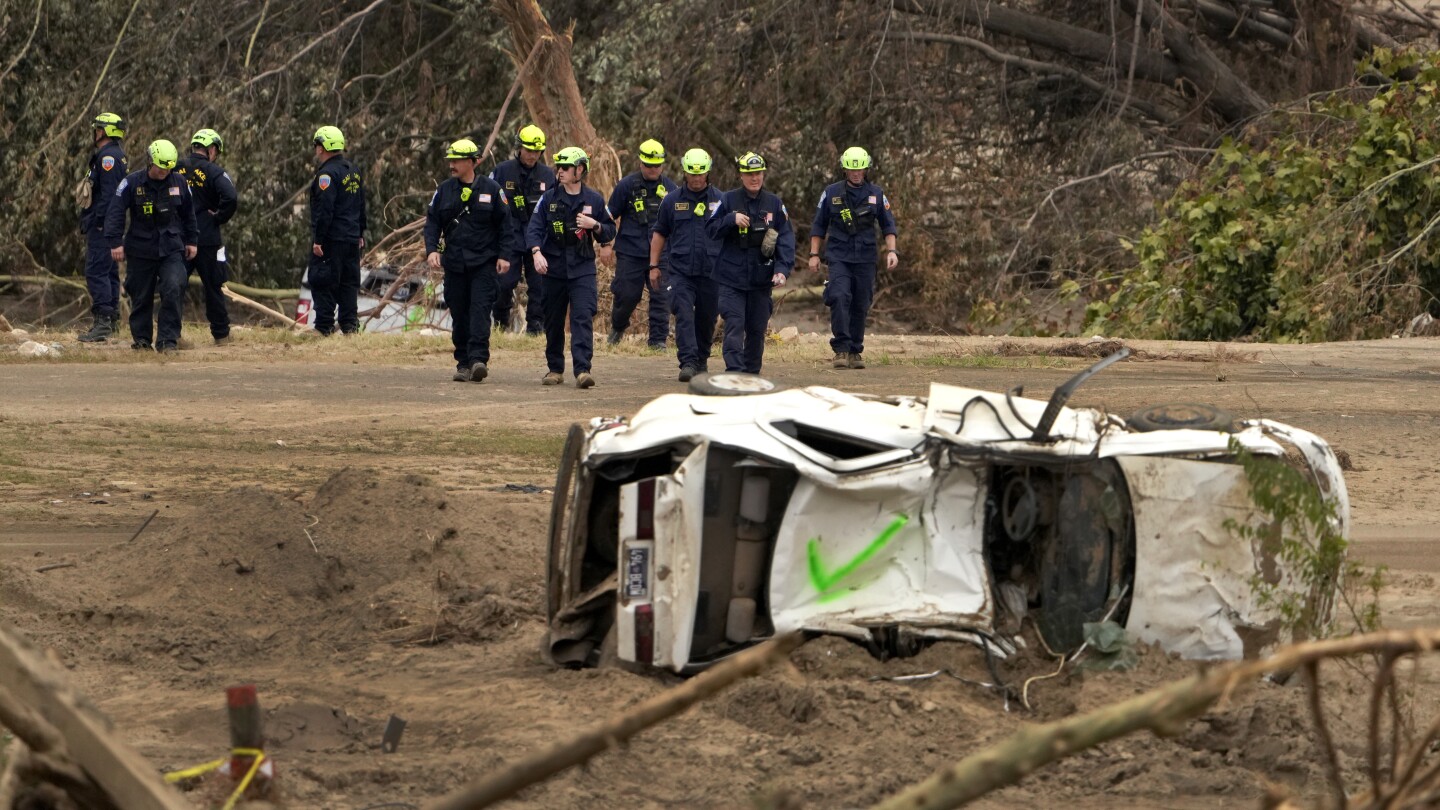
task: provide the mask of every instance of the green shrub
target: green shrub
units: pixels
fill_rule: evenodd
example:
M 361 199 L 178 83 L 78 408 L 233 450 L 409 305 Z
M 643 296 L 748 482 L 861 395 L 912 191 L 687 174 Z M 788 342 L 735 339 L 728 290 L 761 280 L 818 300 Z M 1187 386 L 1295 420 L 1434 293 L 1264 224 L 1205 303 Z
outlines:
M 1225 340 L 1246 336 L 1275 341 L 1314 341 L 1382 336 L 1435 302 L 1440 286 L 1440 243 L 1433 237 L 1440 222 L 1440 140 L 1440 107 L 1434 96 L 1440 81 L 1440 54 L 1378 50 L 1358 67 L 1362 79 L 1383 81 L 1379 88 L 1357 85 L 1275 113 L 1250 128 L 1241 141 L 1225 140 L 1205 167 L 1184 183 L 1162 208 L 1162 220 L 1126 246 L 1138 262 L 1108 299 L 1093 302 L 1086 313 L 1089 331 L 1138 337 Z

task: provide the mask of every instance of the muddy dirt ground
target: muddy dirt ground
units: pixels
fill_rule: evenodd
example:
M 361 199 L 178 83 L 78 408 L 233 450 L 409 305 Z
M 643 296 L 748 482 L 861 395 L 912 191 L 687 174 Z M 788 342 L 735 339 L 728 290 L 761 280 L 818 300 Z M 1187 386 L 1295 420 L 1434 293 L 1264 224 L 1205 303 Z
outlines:
M 416 805 L 615 714 L 677 681 L 624 671 L 559 671 L 542 661 L 543 531 L 564 427 L 589 416 L 630 413 L 654 395 L 678 390 L 673 359 L 626 348 L 599 352 L 596 389 L 542 388 L 539 344 L 511 338 L 496 352 L 491 379 L 481 385 L 452 383 L 445 339 L 365 337 L 352 343 L 275 341 L 255 330 L 225 349 L 198 348 L 169 361 L 119 348 L 85 351 L 69 340 L 61 360 L 25 360 L 0 347 L 0 617 L 55 652 L 128 740 L 158 767 L 172 770 L 211 758 L 224 751 L 223 688 L 257 682 L 289 807 L 363 808 L 389 802 Z M 1195 666 L 1148 651 L 1134 673 L 1069 673 L 1031 686 L 1032 713 L 1004 703 L 998 694 L 947 676 L 901 684 L 872 678 L 947 669 L 975 680 L 989 679 L 982 654 L 964 645 L 936 645 L 913 659 L 878 662 L 849 642 L 818 638 L 795 652 L 790 662 L 592 762 L 530 789 L 508 806 L 536 808 L 667 807 L 864 807 L 1020 727 L 1112 702 L 1194 672 Z M 1088 382 L 1073 401 L 1126 414 L 1159 401 L 1203 401 L 1315 430 L 1349 455 L 1356 557 L 1392 568 L 1381 602 L 1386 625 L 1440 625 L 1437 450 L 1440 340 L 1416 339 L 1306 347 L 1132 343 L 1150 358 L 1123 362 Z M 1064 762 L 977 804 L 981 807 L 1254 807 L 1267 780 L 1315 796 L 1325 786 L 1299 686 L 1256 685 L 1171 739 L 1137 735 Z M 861 392 L 923 395 L 930 380 L 1001 390 L 1019 383 L 1039 399 L 1089 361 L 1051 356 L 1060 342 L 905 338 L 873 340 L 867 371 L 831 371 L 822 341 L 777 346 L 766 373 L 786 385 L 825 384 Z M 1363 782 L 1365 683 L 1355 672 L 1327 671 L 1327 711 L 1349 779 Z M 1409 674 L 1416 714 L 1426 724 L 1439 706 L 1434 664 Z M 410 723 L 397 754 L 379 752 L 382 728 L 392 713 Z M 1045 662 L 1021 661 L 999 674 L 1026 678 Z

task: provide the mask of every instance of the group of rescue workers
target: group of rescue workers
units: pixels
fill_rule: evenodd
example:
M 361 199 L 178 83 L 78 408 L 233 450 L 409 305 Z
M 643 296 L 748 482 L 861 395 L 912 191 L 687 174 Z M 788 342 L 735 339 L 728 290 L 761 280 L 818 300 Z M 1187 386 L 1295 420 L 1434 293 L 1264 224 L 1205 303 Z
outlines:
M 648 298 L 648 345 L 664 351 L 673 314 L 680 382 L 708 371 L 717 318 L 723 318 L 722 354 L 726 372 L 759 373 L 775 288 L 784 286 L 796 262 L 796 238 L 785 204 L 765 187 L 766 159 L 751 151 L 735 159 L 742 186 L 723 193 L 708 181 L 713 161 L 705 150 L 693 147 L 682 156 L 683 183 L 665 177 L 666 150 L 656 139 L 638 146 L 639 169 L 618 181 L 608 200 L 586 184 L 590 161 L 583 149 L 565 146 L 545 165 L 546 134 L 532 124 L 519 130 L 516 155 L 485 175 L 479 172 L 480 148 L 469 138 L 452 142 L 446 153 L 450 177 L 439 184 L 428 205 L 423 237 L 427 264 L 444 273 L 444 299 L 451 313 L 456 381 L 481 382 L 489 375 L 491 324 L 507 325 L 521 278 L 527 284 L 526 332 L 546 335 L 546 386 L 564 382 L 566 326 L 576 387 L 592 388 L 593 323 L 598 307 L 596 260 L 614 254 L 609 343 L 619 343 L 642 298 Z M 169 353 L 178 349 L 183 297 L 189 272 L 200 275 L 212 337 L 220 345 L 231 339 L 225 302 L 226 258 L 220 227 L 235 214 L 239 198 L 230 175 L 215 163 L 224 150 L 220 135 L 210 128 L 197 131 L 183 159 L 170 141 L 158 140 L 148 146 L 146 168 L 127 174 L 123 118 L 104 112 L 94 120 L 95 151 L 79 193 L 87 242 L 86 276 L 95 320 L 80 341 L 101 342 L 118 333 L 119 261 L 128 262 L 124 289 L 131 299 L 131 347 Z M 887 270 L 897 266 L 896 223 L 883 190 L 869 180 L 870 155 L 861 147 L 850 147 L 840 156 L 844 179 L 825 188 L 811 224 L 809 270 L 818 270 L 823 246 L 830 269 L 823 300 L 831 312 L 833 368 L 864 369 L 864 325 L 873 299 L 881 233 Z M 361 171 L 345 156 L 345 137 L 335 126 L 321 126 L 312 138 L 316 168 L 309 190 L 312 241 L 306 280 L 314 296 L 313 326 L 321 335 L 356 332 L 366 209 Z M 158 326 L 152 343 L 152 311 L 159 292 Z

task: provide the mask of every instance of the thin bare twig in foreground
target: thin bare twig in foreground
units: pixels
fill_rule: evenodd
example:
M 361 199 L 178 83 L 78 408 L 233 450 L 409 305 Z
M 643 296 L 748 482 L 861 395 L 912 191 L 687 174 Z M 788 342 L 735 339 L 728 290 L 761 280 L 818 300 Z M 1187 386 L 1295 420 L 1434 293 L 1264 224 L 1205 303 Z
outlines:
M 717 693 L 735 681 L 753 675 L 786 658 L 803 640 L 803 634 L 791 633 L 741 653 L 690 680 L 645 701 L 627 713 L 548 750 L 515 763 L 506 768 L 428 806 L 425 810 L 477 810 L 488 807 L 554 775 L 624 742 L 643 730 L 664 720 Z

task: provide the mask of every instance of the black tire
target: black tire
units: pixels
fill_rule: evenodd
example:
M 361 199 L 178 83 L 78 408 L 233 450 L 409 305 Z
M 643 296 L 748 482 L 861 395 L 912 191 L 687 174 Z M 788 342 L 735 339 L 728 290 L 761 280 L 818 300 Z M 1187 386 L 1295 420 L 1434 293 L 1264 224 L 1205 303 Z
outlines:
M 1139 411 L 1127 421 L 1128 427 L 1138 432 L 1185 429 L 1233 432 L 1235 428 L 1235 417 L 1228 412 L 1211 405 L 1194 403 L 1174 403 L 1147 407 Z
M 781 390 L 780 386 L 769 380 L 757 375 L 734 372 L 702 373 L 691 379 L 688 385 L 689 394 L 703 396 L 745 396 L 771 393 Z
M 573 495 L 572 489 L 575 470 L 581 460 L 586 438 L 585 429 L 578 423 L 573 423 L 568 432 L 552 496 L 547 555 L 547 619 L 553 618 L 560 608 L 563 572 L 558 567 L 563 547 L 568 540 L 567 513 L 570 499 Z

